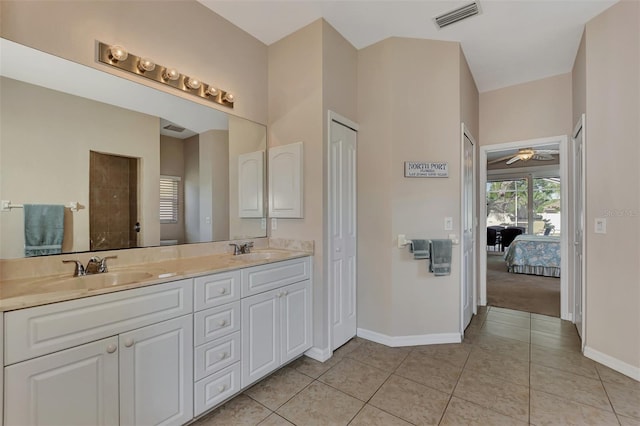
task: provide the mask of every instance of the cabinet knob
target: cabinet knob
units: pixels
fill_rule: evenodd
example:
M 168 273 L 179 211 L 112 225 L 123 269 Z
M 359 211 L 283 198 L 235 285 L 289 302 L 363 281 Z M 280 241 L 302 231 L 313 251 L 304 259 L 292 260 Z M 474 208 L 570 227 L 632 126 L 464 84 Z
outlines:
M 126 338 L 124 342 L 125 347 L 129 347 L 133 346 L 134 342 L 135 341 L 131 338 Z
M 283 296 L 287 296 L 288 295 L 288 291 L 284 290 L 286 291 L 283 291 Z
M 219 386 L 218 385 L 218 389 L 219 393 L 222 393 L 227 388 L 226 384 L 224 384 Z
M 219 294 L 225 294 L 227 291 L 228 290 L 224 287 L 222 287 L 218 289 Z
M 228 322 L 224 319 L 218 321 L 218 325 L 221 327 L 225 326 L 227 323 Z
M 218 359 L 221 360 L 225 359 L 227 357 L 227 353 L 225 352 L 223 352 L 218 354 Z
M 106 350 L 108 354 L 109 353 L 114 353 L 117 349 L 117 345 L 113 344 L 109 344 L 111 345 L 108 345 Z

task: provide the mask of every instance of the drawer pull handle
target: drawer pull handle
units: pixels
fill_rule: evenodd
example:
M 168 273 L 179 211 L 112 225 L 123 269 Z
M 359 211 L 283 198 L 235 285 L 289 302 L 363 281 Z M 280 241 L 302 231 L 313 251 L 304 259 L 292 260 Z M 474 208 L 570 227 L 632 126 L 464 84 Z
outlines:
M 134 342 L 135 341 L 131 338 L 126 338 L 124 342 L 125 347 L 129 347 L 133 346 Z
M 221 393 L 226 390 L 227 386 L 224 384 L 219 386 L 218 385 L 218 389 L 219 393 Z
M 225 352 L 223 352 L 218 354 L 218 359 L 221 360 L 225 359 L 227 357 L 227 353 Z
M 117 345 L 113 344 L 109 344 L 111 345 L 108 345 L 106 350 L 108 354 L 109 353 L 114 353 L 117 349 Z
M 222 287 L 218 289 L 219 294 L 221 294 L 221 295 L 226 293 L 227 291 L 228 290 L 224 287 Z
M 222 327 L 226 325 L 227 325 L 227 321 L 224 319 L 220 320 L 219 319 L 218 324 L 221 328 Z

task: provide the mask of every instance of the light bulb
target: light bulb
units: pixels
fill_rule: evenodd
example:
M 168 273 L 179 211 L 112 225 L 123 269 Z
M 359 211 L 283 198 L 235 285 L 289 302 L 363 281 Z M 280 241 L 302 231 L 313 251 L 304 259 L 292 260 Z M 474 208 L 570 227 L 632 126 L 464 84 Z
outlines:
M 208 86 L 207 91 L 206 89 L 206 94 L 209 96 L 217 97 L 218 93 L 219 95 L 219 91 L 216 87 L 212 86 Z
M 109 47 L 109 50 L 111 58 L 116 61 L 123 61 L 127 59 L 128 55 L 128 53 L 126 49 L 121 46 L 117 45 Z
M 151 59 L 147 58 L 140 58 L 139 62 L 138 63 L 138 69 L 142 72 L 148 71 L 152 71 L 154 70 L 156 65 L 155 64 Z
M 180 75 L 180 73 L 174 68 L 168 68 L 164 70 L 163 75 L 163 79 L 168 80 L 174 81 L 179 79 Z
M 200 88 L 201 86 L 201 81 L 195 78 L 191 77 L 185 77 L 184 83 L 188 88 L 196 90 Z
M 235 99 L 234 95 L 228 92 L 224 94 L 223 100 L 229 103 L 234 103 Z

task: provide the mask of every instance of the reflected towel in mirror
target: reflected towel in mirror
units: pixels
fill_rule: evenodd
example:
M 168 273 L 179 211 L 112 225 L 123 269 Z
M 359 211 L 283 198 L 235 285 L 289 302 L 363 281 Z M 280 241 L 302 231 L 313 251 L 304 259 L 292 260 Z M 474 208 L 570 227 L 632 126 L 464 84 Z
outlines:
M 35 256 L 61 253 L 64 231 L 64 205 L 24 204 L 24 223 L 25 245 L 25 256 L 30 257 Z

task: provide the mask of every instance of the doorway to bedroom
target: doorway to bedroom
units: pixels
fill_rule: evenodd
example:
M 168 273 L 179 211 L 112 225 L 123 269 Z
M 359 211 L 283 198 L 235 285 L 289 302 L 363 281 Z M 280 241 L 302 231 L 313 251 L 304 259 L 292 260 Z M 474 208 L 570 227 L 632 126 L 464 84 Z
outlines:
M 561 186 L 559 172 L 559 158 L 548 160 L 552 164 L 526 164 L 513 170 L 502 168 L 489 168 L 486 186 L 487 230 L 487 305 L 556 317 L 560 318 L 560 244 L 561 222 Z M 496 162 L 491 163 L 491 159 L 500 153 L 489 155 L 489 166 L 502 166 Z M 548 149 L 554 153 L 558 150 Z
M 562 136 L 480 147 L 480 213 L 479 217 L 480 247 L 485 244 L 484 250 L 480 250 L 480 304 L 569 319 L 568 302 L 568 281 L 561 272 L 566 261 L 567 239 L 567 206 L 568 197 L 567 164 L 567 138 Z

